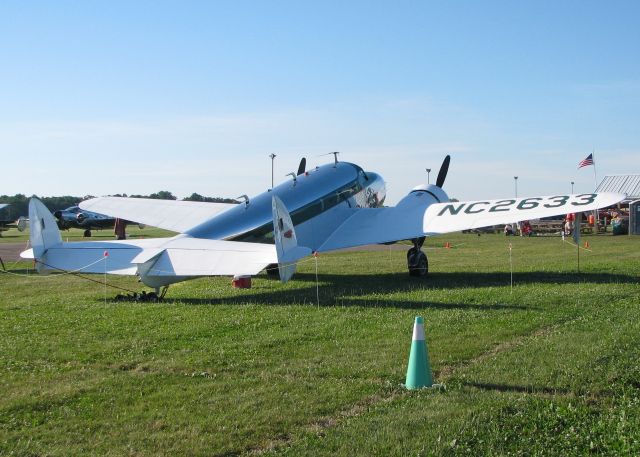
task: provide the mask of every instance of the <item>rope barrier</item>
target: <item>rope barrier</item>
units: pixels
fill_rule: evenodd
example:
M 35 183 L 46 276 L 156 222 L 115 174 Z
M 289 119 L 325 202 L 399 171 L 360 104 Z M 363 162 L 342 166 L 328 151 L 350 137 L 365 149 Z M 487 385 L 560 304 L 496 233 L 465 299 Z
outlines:
M 79 269 L 68 271 L 60 269 L 41 261 L 36 260 L 35 262 L 57 271 L 61 273 L 51 276 L 39 275 L 21 274 L 0 270 L 0 272 L 11 275 L 21 277 L 25 277 L 43 279 L 53 279 L 65 276 L 66 275 L 71 275 L 85 280 L 116 289 L 132 293 L 135 293 L 135 291 L 122 287 L 106 283 L 106 281 L 99 281 L 79 274 L 79 272 L 100 262 L 105 261 L 106 257 L 103 258 L 84 266 Z
M 34 261 L 55 270 L 62 273 L 55 276 L 51 276 L 41 275 L 36 276 L 27 274 L 14 273 L 8 270 L 0 270 L 0 272 L 8 274 L 15 276 L 22 276 L 35 277 L 43 279 L 50 279 L 70 274 L 72 275 L 81 271 L 98 263 L 103 261 L 103 258 L 75 270 L 63 270 L 53 266 L 47 264 L 38 260 Z M 15 261 L 14 265 L 18 263 Z
M 579 245 L 575 243 L 569 241 L 565 239 L 562 239 L 563 243 L 566 243 L 573 247 L 577 247 L 580 249 L 590 252 L 592 252 L 592 250 L 587 248 L 582 247 Z

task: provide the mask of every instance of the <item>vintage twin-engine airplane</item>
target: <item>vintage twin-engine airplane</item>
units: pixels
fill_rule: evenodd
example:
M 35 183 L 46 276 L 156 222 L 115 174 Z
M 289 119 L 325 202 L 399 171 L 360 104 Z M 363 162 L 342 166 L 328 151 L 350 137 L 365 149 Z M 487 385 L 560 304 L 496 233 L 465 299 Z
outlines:
M 171 238 L 120 241 L 62 242 L 53 216 L 38 199 L 31 199 L 29 207 L 31 226 L 31 249 L 23 253 L 23 257 L 35 259 L 38 271 L 58 270 L 137 275 L 143 283 L 159 291 L 160 287 L 195 277 L 220 275 L 251 276 L 276 263 L 281 281 L 286 282 L 294 274 L 298 260 L 313 253 L 370 244 L 410 240 L 414 243 L 407 254 L 410 275 L 423 276 L 428 273 L 428 260 L 421 248 L 426 237 L 452 232 L 610 206 L 623 199 L 624 195 L 608 193 L 455 202 L 451 202 L 442 187 L 449 167 L 449 155 L 443 162 L 435 185 L 421 185 L 414 188 L 395 207 L 382 207 L 387 192 L 382 177 L 351 163 L 337 161 L 305 172 L 303 164 L 291 179 L 270 190 L 238 204 L 212 203 L 105 197 L 85 201 L 80 204 L 81 208 L 181 233 Z
M 59 229 L 77 228 L 84 229 L 84 237 L 91 237 L 91 230 L 96 229 L 113 228 L 116 223 L 117 218 L 91 211 L 84 210 L 77 206 L 73 206 L 62 210 L 55 211 L 53 214 L 57 221 Z M 122 221 L 127 224 L 133 223 L 129 221 Z
M 24 231 L 27 225 L 27 219 L 21 216 L 16 220 L 0 219 L 0 237 L 2 231 L 8 230 L 12 228 L 17 228 L 20 232 Z M 11 205 L 8 204 L 0 204 L 0 210 Z

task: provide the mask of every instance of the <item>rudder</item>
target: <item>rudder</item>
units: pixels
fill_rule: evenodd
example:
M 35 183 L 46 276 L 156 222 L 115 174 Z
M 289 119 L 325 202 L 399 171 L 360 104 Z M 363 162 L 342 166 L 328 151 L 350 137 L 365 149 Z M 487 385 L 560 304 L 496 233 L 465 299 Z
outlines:
M 274 235 L 278 260 L 278 266 L 281 280 L 284 284 L 292 277 L 296 270 L 296 264 L 299 259 L 311 254 L 312 250 L 306 247 L 298 246 L 294 227 L 289 213 L 281 199 L 274 195 L 272 198 L 272 204 L 274 231 Z
M 31 198 L 29 204 L 30 243 L 32 247 L 34 258 L 38 261 L 50 247 L 58 245 L 62 243 L 62 239 L 55 218 L 43 203 L 38 198 Z M 40 264 L 37 264 L 37 268 L 40 269 Z

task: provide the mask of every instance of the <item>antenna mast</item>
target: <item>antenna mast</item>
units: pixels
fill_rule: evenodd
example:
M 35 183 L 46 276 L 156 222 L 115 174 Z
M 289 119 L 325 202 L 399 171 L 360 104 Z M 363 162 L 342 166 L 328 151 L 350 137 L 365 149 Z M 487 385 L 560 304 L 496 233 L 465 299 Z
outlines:
M 337 166 L 338 160 L 338 154 L 341 152 L 336 151 L 334 152 L 329 153 L 334 155 L 334 168 L 338 167 Z
M 277 155 L 273 153 L 268 156 L 271 158 L 271 190 L 273 189 L 274 185 L 274 160 L 276 156 Z

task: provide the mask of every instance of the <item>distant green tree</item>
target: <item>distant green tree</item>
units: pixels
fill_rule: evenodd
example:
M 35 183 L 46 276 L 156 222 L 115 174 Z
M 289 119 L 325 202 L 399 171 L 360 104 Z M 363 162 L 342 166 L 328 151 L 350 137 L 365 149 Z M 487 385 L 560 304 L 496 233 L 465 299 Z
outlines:
M 131 198 L 143 198 L 156 199 L 173 200 L 177 200 L 177 196 L 176 198 L 170 191 L 158 191 L 160 192 L 149 194 L 151 195 L 130 195 Z
M 13 196 L 4 195 L 0 196 L 0 203 L 6 203 L 10 205 L 9 207 L 3 209 L 1 219 L 10 220 L 14 220 L 21 216 L 28 216 L 28 207 L 29 197 L 23 194 L 17 194 Z M 54 212 L 58 210 L 65 209 L 71 206 L 77 205 L 84 198 L 76 196 L 65 196 L 39 197 L 33 194 L 32 196 L 40 199 L 50 211 Z
M 205 201 L 205 197 L 197 193 L 192 193 L 191 196 L 187 197 L 182 200 L 187 201 L 192 201 L 201 202 Z
M 187 201 L 208 202 L 219 203 L 238 203 L 238 201 L 233 199 L 228 198 L 214 197 L 206 197 L 201 195 L 197 193 L 192 193 L 191 196 L 187 197 L 182 200 Z
M 148 198 L 154 199 L 173 200 L 177 200 L 177 196 L 176 198 L 171 192 L 167 191 L 158 191 L 160 192 L 150 194 Z
M 41 197 L 40 199 L 51 212 L 54 212 L 58 210 L 62 210 L 72 206 L 76 206 L 79 202 L 83 200 L 83 197 L 73 196 L 62 196 L 58 197 L 54 196 L 52 197 Z
M 28 198 L 23 194 L 17 194 L 13 196 L 5 195 L 0 195 L 0 203 L 5 203 L 11 205 L 1 210 L 0 211 L 0 219 L 7 220 L 15 220 L 21 216 L 26 216 L 28 212 Z

